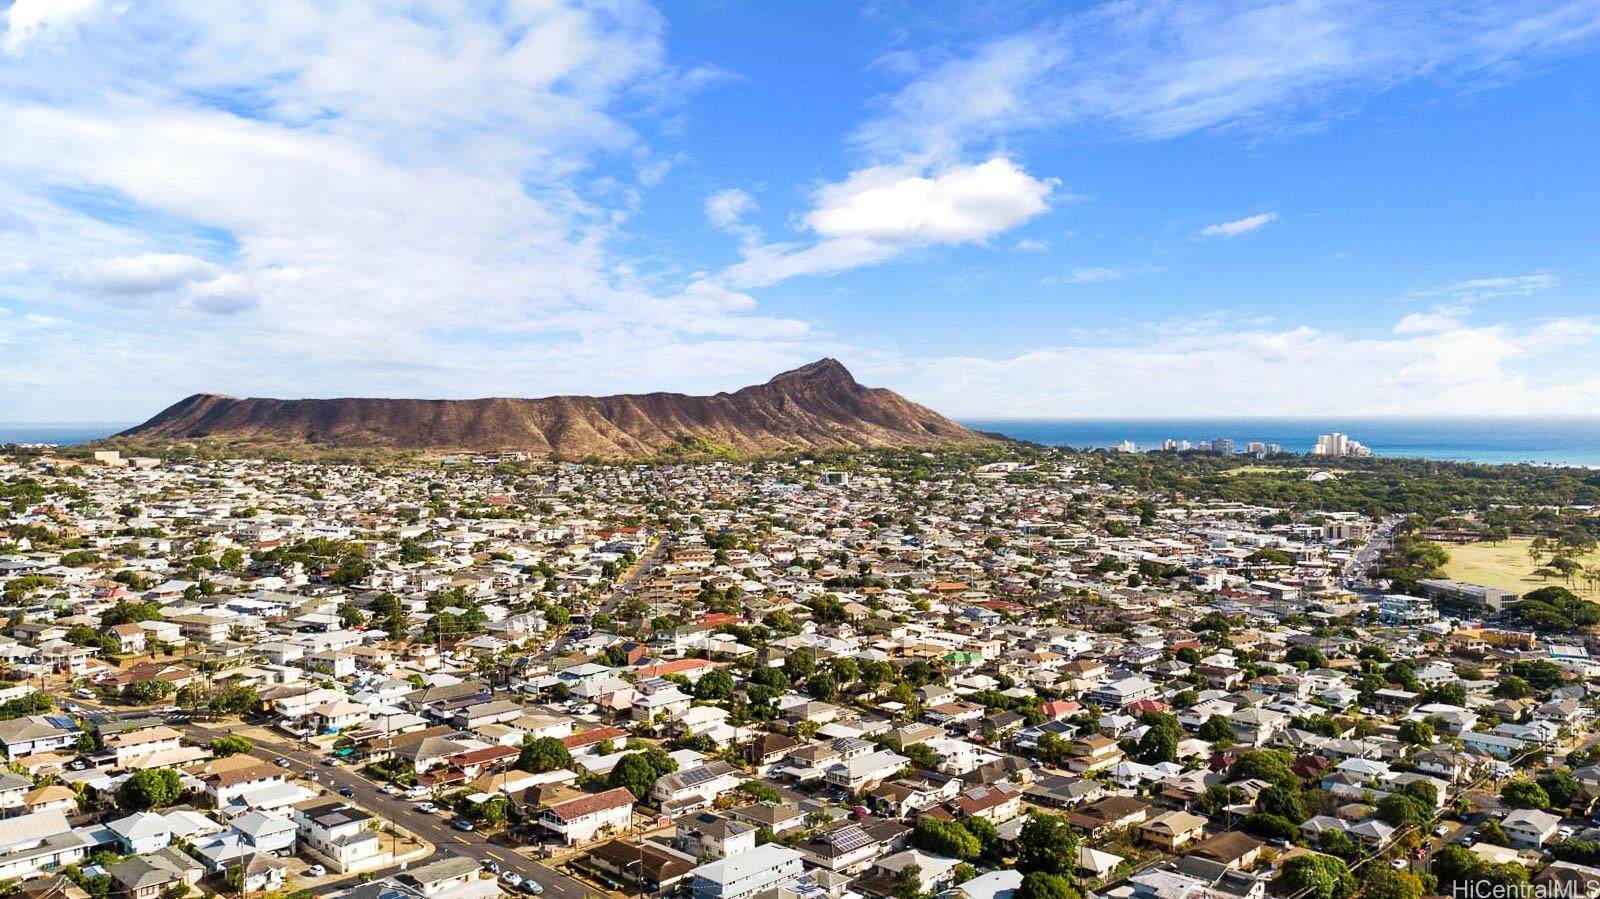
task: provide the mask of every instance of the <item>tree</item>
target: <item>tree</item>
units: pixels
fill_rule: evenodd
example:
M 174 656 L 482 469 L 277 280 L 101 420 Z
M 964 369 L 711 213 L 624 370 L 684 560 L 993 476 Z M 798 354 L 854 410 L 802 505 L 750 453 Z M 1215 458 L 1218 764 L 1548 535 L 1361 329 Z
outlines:
M 1183 735 L 1173 716 L 1167 715 L 1157 722 L 1150 724 L 1139 742 L 1137 756 L 1139 761 L 1148 765 L 1177 761 L 1177 745 Z
M 1259 812 L 1255 812 L 1242 819 L 1239 826 L 1247 832 L 1265 838 L 1292 841 L 1300 835 L 1299 830 L 1295 823 L 1282 816 Z
M 1357 884 L 1345 863 L 1339 859 L 1318 855 L 1302 855 L 1291 859 L 1283 865 L 1281 875 L 1287 891 L 1293 894 L 1305 894 L 1311 899 L 1345 899 L 1354 893 Z
M 133 702 L 142 703 L 153 702 L 171 695 L 175 690 L 174 684 L 166 681 L 151 680 L 131 683 L 123 686 L 122 693 L 123 697 Z
M 803 646 L 792 651 L 785 659 L 783 669 L 791 683 L 798 682 L 811 676 L 815 668 L 815 657 L 811 650 Z
M 1026 874 L 1013 899 L 1081 899 L 1081 894 L 1067 877 L 1038 871 Z
M 1502 789 L 1500 797 L 1505 804 L 1514 808 L 1527 809 L 1546 810 L 1550 808 L 1550 797 L 1538 783 L 1523 779 L 1510 781 Z
M 252 751 L 254 747 L 252 742 L 245 738 L 233 735 L 227 735 L 213 739 L 209 744 L 209 749 L 215 756 L 223 757 L 235 754 L 246 754 Z
M 1532 689 L 1527 680 L 1513 675 L 1509 675 L 1502 678 L 1492 692 L 1497 698 L 1514 699 L 1523 699 L 1532 695 Z
M 630 753 L 623 756 L 617 763 L 608 776 L 608 785 L 614 788 L 619 787 L 628 789 L 637 799 L 642 800 L 648 795 L 658 778 L 654 768 L 642 753 Z
M 1363 899 L 1418 899 L 1427 894 L 1427 890 L 1419 877 L 1409 871 L 1398 871 L 1386 866 L 1374 865 L 1367 868 L 1362 893 Z
M 1242 753 L 1229 768 L 1228 776 L 1230 780 L 1258 779 L 1289 786 L 1298 786 L 1299 779 L 1290 767 L 1291 759 L 1284 753 L 1273 750 L 1256 750 Z
M 1401 741 L 1413 745 L 1431 745 L 1436 737 L 1432 724 L 1425 720 L 1409 720 L 1401 723 L 1398 729 L 1398 735 Z
M 170 768 L 145 769 L 134 773 L 119 787 L 117 795 L 118 804 L 128 810 L 140 811 L 171 806 L 181 797 L 183 788 L 177 772 Z
M 1582 788 L 1570 772 L 1563 769 L 1539 777 L 1535 783 L 1546 793 L 1551 808 L 1562 809 L 1570 809 L 1573 804 L 1582 794 Z
M 1431 817 L 1432 809 L 1424 807 L 1412 797 L 1399 793 L 1395 793 L 1382 798 L 1376 805 L 1376 815 L 1382 820 L 1396 827 L 1418 826 L 1424 823 Z
M 700 680 L 695 686 L 694 693 L 695 697 L 704 700 L 724 700 L 731 697 L 735 687 L 732 676 L 725 670 L 717 669 L 703 675 Z
M 544 737 L 523 744 L 515 768 L 532 773 L 541 773 L 569 768 L 573 762 L 571 754 L 561 740 L 553 737 Z
M 891 889 L 890 894 L 896 899 L 918 899 L 921 895 L 921 867 L 915 863 L 907 866 L 895 873 L 891 881 Z
M 1078 836 L 1061 816 L 1035 812 L 1021 828 L 1016 847 L 1016 869 L 1026 874 L 1041 873 L 1067 877 L 1072 875 L 1077 859 Z
M 926 818 L 918 822 L 912 841 L 917 848 L 933 853 L 970 862 L 978 858 L 983 848 L 979 839 L 957 822 Z
M 1276 784 L 1262 790 L 1257 797 L 1256 807 L 1262 813 L 1279 816 L 1297 824 L 1305 820 L 1305 816 L 1297 790 L 1280 784 Z
M 1235 740 L 1235 734 L 1227 719 L 1219 715 L 1212 715 L 1197 729 L 1197 737 L 1210 743 L 1217 748 L 1225 748 L 1232 745 Z
M 1490 818 L 1480 825 L 1478 833 L 1481 842 L 1485 842 L 1501 846 L 1509 846 L 1509 838 L 1498 819 Z
M 348 628 L 359 626 L 365 622 L 366 616 L 360 609 L 346 602 L 338 608 L 338 615 L 343 626 Z

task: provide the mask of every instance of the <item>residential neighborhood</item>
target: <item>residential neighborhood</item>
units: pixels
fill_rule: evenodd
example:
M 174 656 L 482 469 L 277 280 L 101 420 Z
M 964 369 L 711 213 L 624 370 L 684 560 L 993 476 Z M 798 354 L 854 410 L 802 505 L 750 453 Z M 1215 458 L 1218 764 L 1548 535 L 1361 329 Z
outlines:
M 1299 895 L 1319 878 L 1351 878 L 1398 896 L 1448 895 L 1456 882 L 1579 882 L 1600 897 L 1600 761 L 1593 635 L 1527 626 L 1515 595 L 1408 584 L 1378 568 L 1397 553 L 1408 518 L 1200 499 L 1103 480 L 1089 456 L 952 451 L 746 461 L 587 465 L 483 454 L 388 466 L 202 459 L 80 460 L 33 452 L 0 460 L 0 583 L 5 599 L 0 692 L 0 879 L 26 895 L 176 897 L 192 891 L 466 899 L 490 895 L 762 897 L 1237 899 Z

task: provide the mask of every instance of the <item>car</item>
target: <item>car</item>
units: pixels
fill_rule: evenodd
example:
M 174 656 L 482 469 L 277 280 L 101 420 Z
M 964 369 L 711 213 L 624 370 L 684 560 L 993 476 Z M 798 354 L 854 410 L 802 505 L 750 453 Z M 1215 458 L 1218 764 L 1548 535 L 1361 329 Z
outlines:
M 89 763 L 85 760 L 80 758 L 81 759 L 76 759 L 69 763 L 67 767 L 72 770 L 79 771 L 87 769 Z
M 417 806 L 418 811 L 424 813 L 431 813 L 435 811 L 436 807 L 434 803 L 430 801 L 424 801 Z
M 337 761 L 334 757 L 329 757 L 322 760 L 321 764 L 324 766 L 328 766 L 332 767 L 337 765 Z
M 345 787 L 338 790 L 338 794 L 343 797 L 348 798 L 354 797 L 355 791 L 351 788 Z
M 1286 848 L 1290 845 L 1290 841 L 1286 838 L 1280 837 L 1269 839 L 1269 844 L 1279 848 Z
M 1444 824 L 1440 824 L 1433 831 L 1434 835 L 1438 837 L 1443 837 L 1447 835 L 1449 831 L 1448 825 Z
M 482 868 L 492 873 L 499 873 L 500 869 L 499 863 L 491 859 L 486 858 L 481 860 Z
M 473 823 L 463 818 L 455 818 L 450 823 L 451 828 L 462 832 L 470 832 L 476 830 Z
M 280 756 L 274 759 L 275 764 L 281 767 L 289 767 L 289 760 L 285 757 Z
M 500 879 L 507 884 L 513 887 L 519 886 L 522 881 L 521 876 L 516 872 L 511 870 L 507 870 L 500 874 Z
M 1396 870 L 1402 870 L 1406 868 L 1408 864 L 1406 860 L 1397 858 L 1391 861 L 1391 867 Z
M 95 695 L 91 690 L 84 688 L 76 689 L 73 695 L 81 698 L 92 699 Z
M 321 864 L 313 864 L 305 868 L 304 875 L 308 877 L 320 877 L 326 875 L 326 869 Z
M 1473 846 L 1475 842 L 1475 838 L 1469 835 L 1459 841 L 1459 845 L 1465 848 L 1469 848 Z
M 544 888 L 535 880 L 530 877 L 523 880 L 519 888 L 523 893 L 531 895 L 542 895 Z

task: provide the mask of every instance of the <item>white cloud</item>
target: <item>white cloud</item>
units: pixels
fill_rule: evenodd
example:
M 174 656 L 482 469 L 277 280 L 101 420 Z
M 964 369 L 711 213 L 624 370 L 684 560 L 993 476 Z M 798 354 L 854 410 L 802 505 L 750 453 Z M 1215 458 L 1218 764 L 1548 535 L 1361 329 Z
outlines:
M 912 359 L 880 356 L 857 372 L 867 382 L 891 383 L 911 397 L 949 415 L 974 418 L 1157 417 L 1190 414 L 1198 408 L 1215 417 L 1277 415 L 1501 415 L 1566 414 L 1600 404 L 1600 376 L 1572 377 L 1560 367 L 1573 348 L 1591 346 L 1600 334 L 1600 324 L 1588 319 L 1561 319 L 1530 327 L 1459 327 L 1436 333 L 1368 339 L 1305 326 L 1270 327 L 1215 320 L 1208 322 L 1180 321 L 1099 334 L 998 359 L 965 356 Z
M 998 157 L 974 166 L 954 166 L 930 177 L 910 174 L 904 168 L 878 167 L 855 172 L 846 181 L 824 187 L 818 194 L 816 208 L 804 217 L 807 225 L 823 237 L 909 243 L 960 243 L 980 241 L 1024 222 L 1046 209 L 1045 200 L 1056 182 L 1033 178 L 1010 160 Z
M 103 10 L 105 6 L 104 0 L 16 0 L 4 15 L 5 28 L 0 37 L 0 49 L 11 55 L 19 55 L 35 44 L 61 39 L 76 31 L 79 26 Z
M 901 65 L 898 70 L 920 73 L 883 101 L 880 113 L 857 129 L 856 142 L 877 158 L 928 160 L 957 157 L 975 148 L 981 153 L 1009 134 L 1063 128 L 1156 140 L 1217 127 L 1275 128 L 1289 120 L 1332 116 L 1363 98 L 1415 78 L 1507 74 L 1512 62 L 1570 52 L 1600 36 L 1600 8 L 1586 0 L 1535 0 L 1514 5 L 1488 0 L 1443 0 L 1399 5 L 1377 0 L 1254 0 L 1215 4 L 1110 2 L 1069 13 L 1039 27 L 991 40 L 927 66 Z
M 665 61 L 663 17 L 644 3 L 433 5 L 426 16 L 379 1 L 184 4 L 147 0 L 45 52 L 27 53 L 0 70 L 0 206 L 27 226 L 0 230 L 0 289 L 32 307 L 71 316 L 74 327 L 0 361 L 0 409 L 15 417 L 48 414 L 69 399 L 90 406 L 78 385 L 96 379 L 125 385 L 103 413 L 126 415 L 134 394 L 151 407 L 200 388 L 240 393 L 525 394 L 655 386 L 672 376 L 723 388 L 717 356 L 801 360 L 796 342 L 812 339 L 804 321 L 759 315 L 748 293 L 640 272 L 614 248 L 642 190 L 625 176 L 660 177 L 666 166 L 631 123 L 665 115 L 704 75 L 677 71 Z M 103 293 L 149 295 L 108 312 Z M 168 359 L 145 349 L 176 340 L 187 350 Z
M 727 229 L 736 225 L 746 216 L 756 211 L 758 207 L 755 197 L 745 190 L 735 188 L 728 188 L 712 194 L 705 200 L 704 209 L 708 221 L 718 228 Z
M 928 174 L 906 166 L 883 166 L 856 171 L 843 182 L 822 186 L 813 197 L 813 208 L 802 217 L 803 224 L 822 238 L 811 245 L 785 244 L 749 245 L 740 250 L 745 259 L 722 275 L 729 283 L 743 287 L 767 286 L 800 275 L 832 273 L 882 262 L 924 246 L 981 243 L 1044 212 L 1056 180 L 1035 178 L 1009 159 L 996 157 L 976 165 L 952 165 Z
M 218 269 L 211 262 L 188 255 L 173 253 L 146 253 L 137 255 L 116 257 L 88 263 L 75 269 L 69 277 L 76 283 L 90 289 L 114 294 L 135 295 L 168 291 L 189 283 L 215 278 Z
M 1019 252 L 1034 253 L 1039 253 L 1046 252 L 1050 249 L 1051 245 L 1048 241 L 1029 238 L 1025 238 L 1017 241 L 1014 248 Z
M 1524 275 L 1478 278 L 1427 287 L 1411 291 L 1409 295 L 1413 297 L 1443 297 L 1464 304 L 1469 304 L 1507 296 L 1526 296 L 1560 287 L 1560 278 L 1555 274 L 1545 270 Z
M 1255 231 L 1277 220 L 1279 215 L 1275 212 L 1268 212 L 1236 220 L 1214 224 L 1201 229 L 1199 235 L 1206 237 L 1218 237 L 1229 239 Z
M 1105 266 L 1082 266 L 1073 268 L 1064 276 L 1047 276 L 1040 282 L 1045 285 L 1101 283 L 1124 280 L 1130 276 L 1127 270 Z
M 1479 303 L 1505 297 L 1523 297 L 1560 287 L 1560 278 L 1552 272 L 1539 271 L 1524 275 L 1476 278 L 1416 289 L 1408 292 L 1407 296 L 1413 298 L 1441 298 L 1447 301 L 1425 312 L 1411 313 L 1400 320 L 1393 330 L 1398 334 L 1414 334 L 1443 332 L 1457 328 Z

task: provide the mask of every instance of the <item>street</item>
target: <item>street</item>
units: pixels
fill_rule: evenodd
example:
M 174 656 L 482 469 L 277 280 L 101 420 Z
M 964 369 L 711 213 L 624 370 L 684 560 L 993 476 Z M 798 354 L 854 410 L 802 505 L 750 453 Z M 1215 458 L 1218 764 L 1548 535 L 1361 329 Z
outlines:
M 327 766 L 321 764 L 322 757 L 306 751 L 285 737 L 261 742 L 252 751 L 252 755 L 270 762 L 281 756 L 289 762 L 289 771 L 308 777 L 316 776 L 321 785 L 333 791 L 348 787 L 354 794 L 349 801 L 398 824 L 402 828 L 435 844 L 439 853 L 496 861 L 503 870 L 515 871 L 524 878 L 535 880 L 552 899 L 585 899 L 597 893 L 584 884 L 522 854 L 511 848 L 494 843 L 477 832 L 459 832 L 450 827 L 444 816 L 419 812 L 415 803 L 382 793 L 378 786 L 345 765 Z M 225 730 L 215 730 L 192 723 L 180 726 L 190 738 L 203 744 L 229 733 Z M 426 864 L 438 855 L 415 864 Z

